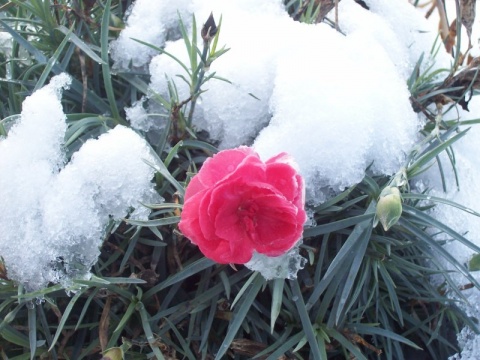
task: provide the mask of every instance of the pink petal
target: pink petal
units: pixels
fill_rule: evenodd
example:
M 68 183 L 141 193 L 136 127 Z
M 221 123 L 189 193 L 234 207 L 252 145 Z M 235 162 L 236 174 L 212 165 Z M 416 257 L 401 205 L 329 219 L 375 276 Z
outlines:
M 235 149 L 221 151 L 205 161 L 197 176 L 202 184 L 206 187 L 211 187 L 224 178 L 235 171 L 238 166 L 243 162 L 246 157 L 253 155 L 259 157 L 250 147 L 240 147 Z
M 203 233 L 200 226 L 199 219 L 199 215 L 200 203 L 203 198 L 203 193 L 198 193 L 185 201 L 181 216 L 181 219 L 178 225 L 181 232 L 194 243 L 197 244 L 205 240 Z
M 281 193 L 290 201 L 294 201 L 298 194 L 300 190 L 298 182 L 296 176 L 297 176 L 296 172 L 290 165 L 283 163 L 271 163 L 267 165 L 266 170 L 266 174 L 267 182 L 273 186 Z
M 206 189 L 206 188 L 201 182 L 197 173 L 197 175 L 192 178 L 187 187 L 185 193 L 185 200 L 187 200 L 199 192 Z

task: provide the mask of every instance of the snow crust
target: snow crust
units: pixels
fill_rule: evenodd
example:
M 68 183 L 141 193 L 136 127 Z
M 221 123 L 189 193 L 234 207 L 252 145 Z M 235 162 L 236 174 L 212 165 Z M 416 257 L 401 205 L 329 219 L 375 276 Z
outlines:
M 0 253 L 5 262 L 9 277 L 21 284 L 28 290 L 38 290 L 52 283 L 61 283 L 68 286 L 74 278 L 89 278 L 91 268 L 98 259 L 100 246 L 106 235 L 106 228 L 110 221 L 122 219 L 130 213 L 132 218 L 147 219 L 149 211 L 141 206 L 140 202 L 149 203 L 158 199 L 151 182 L 154 172 L 143 160 L 154 161 L 147 143 L 131 129 L 119 126 L 95 140 L 88 140 L 74 156 L 69 163 L 65 165 L 64 135 L 67 127 L 60 100 L 63 89 L 67 88 L 71 80 L 68 75 L 62 74 L 53 78 L 50 84 L 32 94 L 24 101 L 20 119 L 11 129 L 7 138 L 0 140 L 0 222 Z

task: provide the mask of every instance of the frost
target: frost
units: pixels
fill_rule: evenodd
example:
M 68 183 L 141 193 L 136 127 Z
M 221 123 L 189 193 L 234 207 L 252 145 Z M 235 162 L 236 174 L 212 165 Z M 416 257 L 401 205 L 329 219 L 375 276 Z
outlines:
M 24 101 L 20 119 L 11 129 L 7 138 L 0 141 L 0 179 L 0 227 L 2 231 L 0 238 L 0 254 L 5 261 L 9 278 L 25 286 L 27 290 L 39 290 L 51 283 L 61 283 L 67 286 L 74 278 L 89 278 L 91 266 L 97 261 L 99 249 L 106 235 L 105 231 L 110 221 L 122 219 L 132 212 L 131 217 L 147 219 L 149 211 L 141 206 L 140 202 L 159 201 L 151 182 L 154 172 L 143 160 L 154 161 L 147 143 L 132 130 L 119 126 L 95 140 L 88 140 L 66 166 L 63 144 L 66 124 L 60 101 L 62 89 L 68 86 L 70 78 L 64 74 L 53 78 L 51 83 L 33 94 Z
M 299 245 L 297 244 L 296 246 L 283 255 L 276 257 L 270 257 L 256 252 L 255 251 L 251 260 L 244 265 L 252 271 L 258 271 L 266 280 L 270 280 L 280 278 L 293 280 L 296 279 L 298 271 L 304 268 L 307 260 L 299 254 Z

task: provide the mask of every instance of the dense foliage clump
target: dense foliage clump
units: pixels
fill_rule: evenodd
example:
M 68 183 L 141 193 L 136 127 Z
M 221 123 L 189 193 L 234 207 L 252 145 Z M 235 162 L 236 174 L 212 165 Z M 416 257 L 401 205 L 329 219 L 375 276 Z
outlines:
M 64 92 L 62 103 L 67 125 L 64 142 L 65 162 L 86 142 L 118 126 L 130 127 L 125 110 L 146 94 L 160 111 L 146 115 L 153 122 L 162 122 L 161 132 L 147 135 L 138 131 L 148 142 L 155 160 L 147 161 L 155 173 L 151 180 L 159 197 L 156 203 L 142 204 L 152 211 L 147 219 L 138 219 L 128 215 L 122 220 L 111 218 L 106 228 L 100 255 L 90 277 L 53 284 L 35 292 L 10 278 L 7 264 L 0 263 L 0 356 L 5 359 L 101 359 L 146 359 L 219 359 L 224 358 L 247 359 L 407 359 L 419 354 L 424 359 L 444 359 L 459 351 L 455 336 L 467 325 L 477 332 L 477 324 L 464 312 L 462 291 L 451 278 L 452 268 L 465 276 L 465 288 L 480 286 L 465 264 L 459 262 L 443 247 L 446 237 L 480 253 L 480 249 L 455 230 L 435 219 L 430 211 L 439 202 L 479 215 L 463 206 L 432 195 L 415 185 L 419 177 L 445 153 L 451 162 L 442 166 L 456 167 L 452 145 L 469 132 L 462 126 L 478 122 L 443 121 L 443 109 L 452 105 L 468 106 L 469 94 L 476 90 L 477 62 L 465 59 L 453 48 L 453 67 L 442 75 L 422 66 L 422 57 L 408 81 L 412 107 L 428 119 L 403 164 L 393 176 L 379 175 L 367 168 L 363 180 L 343 191 L 331 192 L 329 199 L 306 208 L 312 217 L 304 229 L 300 253 L 307 261 L 295 279 L 267 279 L 241 265 L 218 264 L 206 258 L 178 229 L 186 187 L 205 160 L 218 151 L 206 133 L 197 130 L 191 123 L 197 104 L 209 81 L 220 80 L 208 68 L 229 49 L 220 46 L 221 19 L 197 19 L 206 25 L 197 33 L 194 18 L 191 32 L 180 20 L 179 32 L 171 36 L 184 40 L 189 62 L 181 64 L 190 76 L 168 80 L 168 97 L 153 93 L 148 86 L 150 76 L 146 68 L 135 68 L 130 71 L 115 69 L 109 54 L 109 44 L 119 36 L 130 1 L 75 1 L 13 0 L 1 5 L 0 30 L 9 37 L 0 54 L 0 135 L 8 139 L 10 129 L 19 118 L 25 98 L 48 83 L 53 76 L 66 72 L 72 77 L 70 88 Z M 334 1 L 285 1 L 285 7 L 294 19 L 309 23 L 326 22 L 336 28 Z M 189 83 L 190 95 L 180 99 L 176 81 Z M 163 48 L 145 42 L 144 46 L 171 57 Z M 59 259 L 59 266 L 76 266 Z M 0 242 L 9 241 L 8 235 L 0 235 Z M 365 10 L 369 5 L 357 0 Z

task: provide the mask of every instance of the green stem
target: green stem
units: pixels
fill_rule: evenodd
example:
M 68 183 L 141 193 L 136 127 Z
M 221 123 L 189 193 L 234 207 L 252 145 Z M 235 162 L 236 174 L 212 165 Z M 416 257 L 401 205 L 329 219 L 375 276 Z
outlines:
M 209 67 L 207 56 L 209 48 L 209 43 L 204 41 L 204 45 L 201 57 L 201 62 L 200 66 L 202 67 L 199 73 L 198 79 L 194 89 L 191 94 L 191 104 L 190 108 L 187 122 L 187 126 L 190 127 L 192 123 L 193 114 L 195 109 L 196 102 L 199 96 L 201 86 L 206 72 L 205 69 Z

